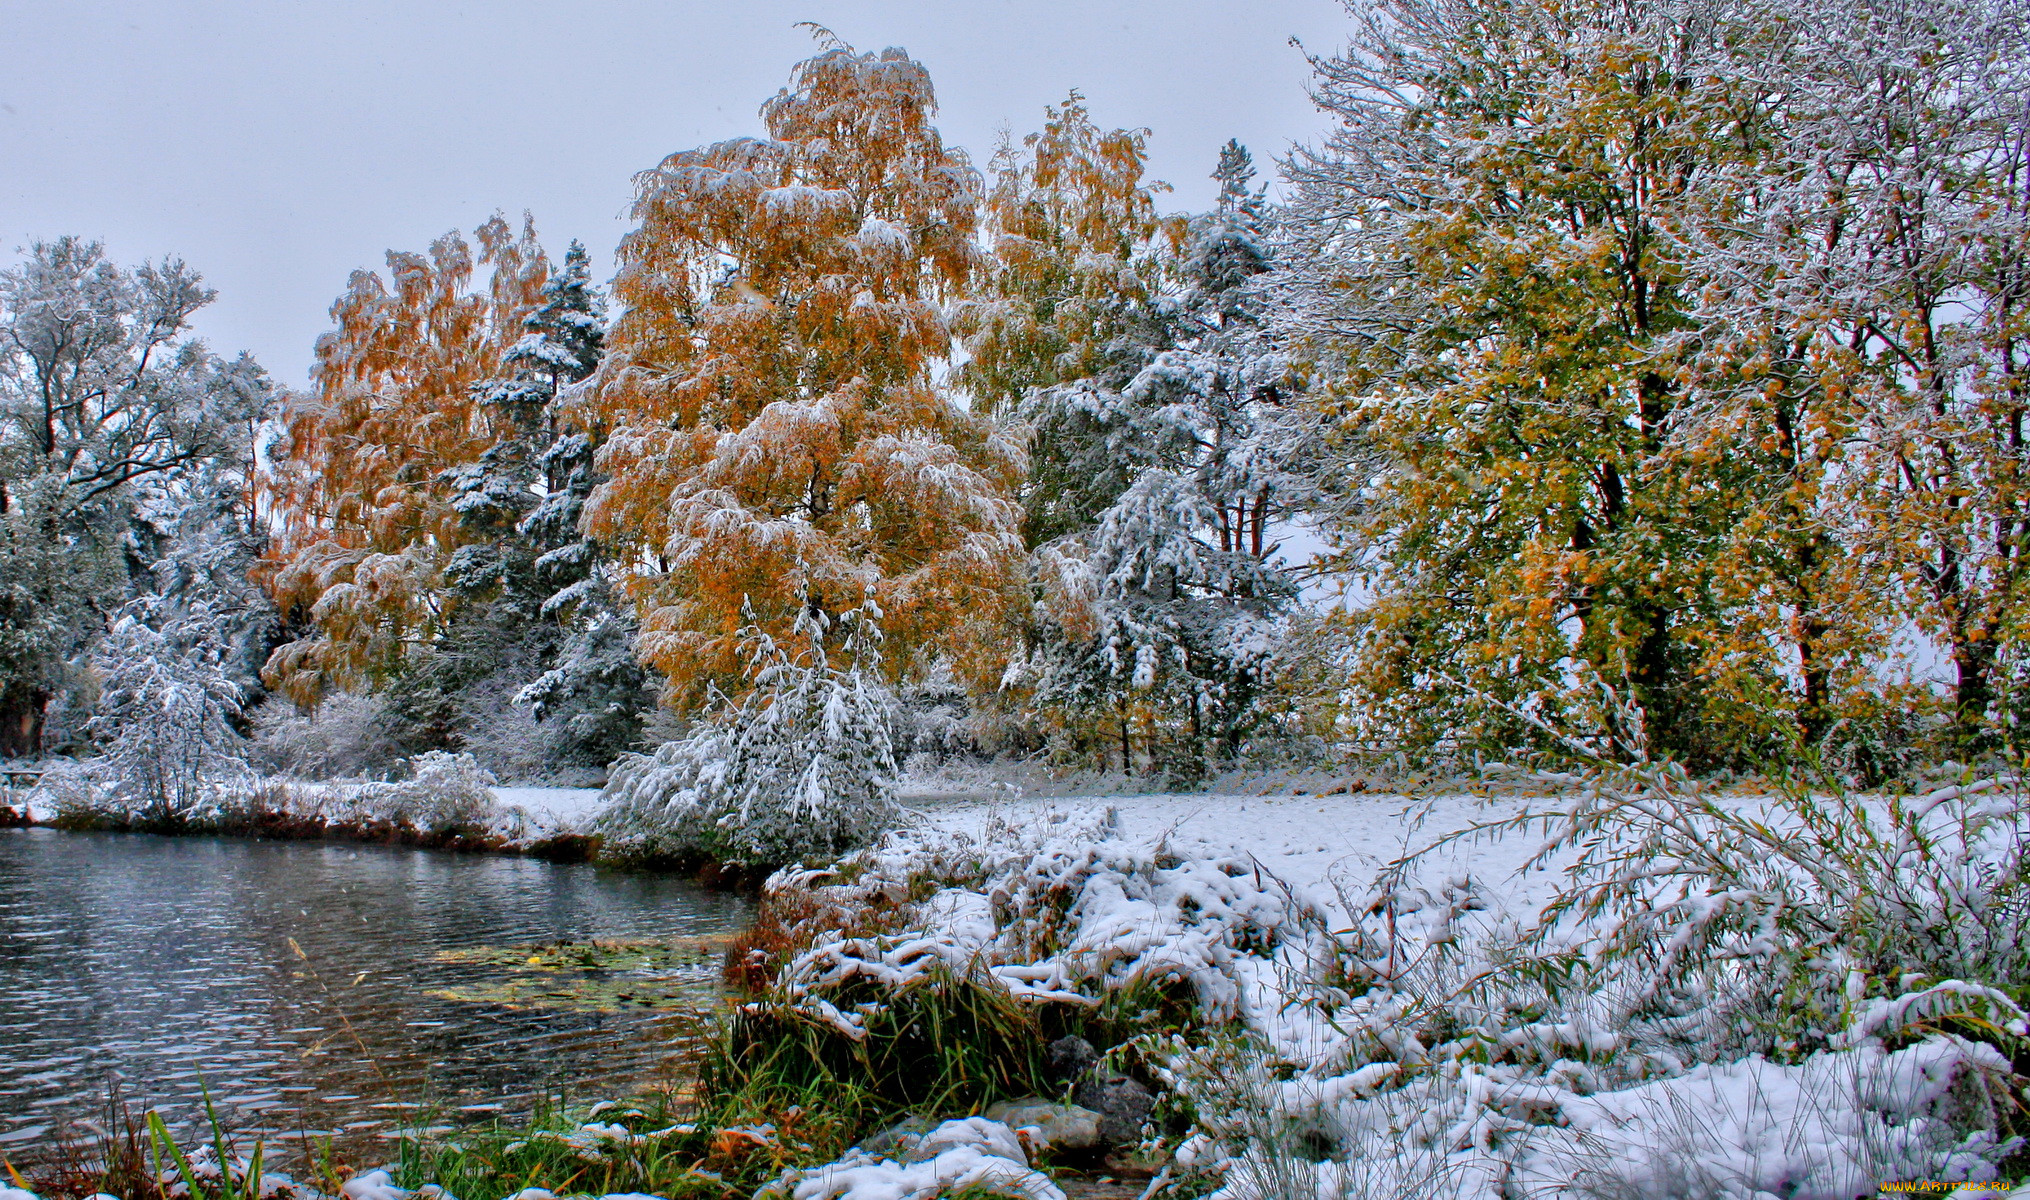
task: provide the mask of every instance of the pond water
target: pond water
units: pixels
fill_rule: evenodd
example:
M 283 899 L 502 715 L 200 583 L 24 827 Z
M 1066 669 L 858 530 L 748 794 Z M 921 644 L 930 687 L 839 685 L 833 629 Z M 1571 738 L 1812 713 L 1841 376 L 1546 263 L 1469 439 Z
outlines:
M 679 1083 L 671 1039 L 714 1002 L 718 943 L 746 922 L 748 903 L 680 879 L 518 858 L 338 844 L 18 830 L 0 830 L 0 1151 L 19 1152 L 49 1141 L 69 1120 L 100 1118 L 115 1091 L 134 1110 L 156 1105 L 172 1124 L 188 1125 L 209 1097 L 235 1129 L 361 1142 L 422 1120 L 458 1123 L 561 1094 L 582 1101 Z

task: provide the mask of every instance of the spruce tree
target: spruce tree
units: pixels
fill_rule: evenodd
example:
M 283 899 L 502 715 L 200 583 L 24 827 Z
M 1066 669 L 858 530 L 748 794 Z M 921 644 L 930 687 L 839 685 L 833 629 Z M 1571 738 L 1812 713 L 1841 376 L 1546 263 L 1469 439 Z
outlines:
M 1160 307 L 1164 344 L 1121 390 L 1120 412 L 1133 413 L 1133 449 L 1115 467 L 1133 481 L 1083 529 L 1048 547 L 1058 561 L 1073 560 L 1082 586 L 1059 592 L 1047 651 L 1040 656 L 1039 702 L 1079 713 L 1091 744 L 1104 744 L 1097 727 L 1112 725 L 1126 766 L 1139 739 L 1147 761 L 1192 776 L 1239 752 L 1263 722 L 1287 614 L 1298 592 L 1279 556 L 1279 535 L 1311 488 L 1300 471 L 1312 433 L 1309 415 L 1290 404 L 1302 381 L 1265 325 L 1260 279 L 1271 271 L 1261 195 L 1249 187 L 1254 172 L 1246 149 L 1229 142 L 1214 173 L 1221 186 L 1216 208 L 1191 222 Z

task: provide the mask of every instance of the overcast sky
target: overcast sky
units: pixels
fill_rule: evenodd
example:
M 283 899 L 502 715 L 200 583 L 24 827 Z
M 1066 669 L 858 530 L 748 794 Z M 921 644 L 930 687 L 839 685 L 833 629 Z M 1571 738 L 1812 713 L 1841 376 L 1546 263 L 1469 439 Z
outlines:
M 943 135 L 984 163 L 1002 127 L 1025 133 L 1072 87 L 1082 89 L 1099 124 L 1150 127 L 1151 173 L 1176 185 L 1166 207 L 1203 207 L 1218 145 L 1239 136 L 1263 163 L 1323 127 L 1305 92 L 1309 72 L 1293 36 L 1314 52 L 1336 49 L 1346 20 L 1337 0 L 674 0 L 453 3 L 442 0 L 157 0 L 132 4 L 0 0 L 0 253 L 69 232 L 102 239 L 120 262 L 179 254 L 220 293 L 198 325 L 218 351 L 252 350 L 282 382 L 301 386 L 329 305 L 354 267 L 381 267 L 386 248 L 420 249 L 448 228 L 471 229 L 494 210 L 531 211 L 552 254 L 580 237 L 604 276 L 626 221 L 631 176 L 675 150 L 761 130 L 757 110 L 815 45 L 796 22 L 818 21 L 862 50 L 900 44 L 928 67 L 939 94 Z

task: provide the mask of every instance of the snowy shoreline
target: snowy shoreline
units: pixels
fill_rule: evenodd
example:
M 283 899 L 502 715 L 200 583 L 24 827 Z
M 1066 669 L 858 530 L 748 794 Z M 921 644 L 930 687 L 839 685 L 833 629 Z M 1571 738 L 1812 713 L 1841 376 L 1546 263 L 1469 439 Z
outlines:
M 1780 909 L 1814 904 L 1810 889 L 1783 894 L 1780 878 L 1817 851 L 1854 849 L 1834 887 L 1947 928 L 1968 918 L 1950 905 L 1912 914 L 1933 863 L 1959 861 L 1950 888 L 2016 860 L 2024 835 L 2022 799 L 2009 781 L 1946 787 L 1902 801 L 1703 793 L 1665 781 L 1622 797 L 1639 815 L 1604 818 L 1581 797 L 1217 796 L 1070 797 L 927 806 L 915 828 L 828 871 L 778 877 L 773 889 L 846 915 L 880 909 L 882 896 L 921 897 L 880 933 L 823 933 L 781 970 L 769 998 L 855 1042 L 888 1035 L 886 1011 L 962 979 L 1042 1005 L 1090 1005 L 1175 983 L 1196 997 L 1196 1029 L 1131 1038 L 1108 1053 L 1154 1089 L 1183 1098 L 1196 1117 L 1181 1142 L 1149 1129 L 1178 1171 L 1205 1173 L 1216 1195 L 1557 1195 L 1850 1197 L 1890 1180 L 1946 1179 L 1990 1195 L 2000 1163 L 2020 1163 L 2023 1141 L 1974 1110 L 2022 1084 L 2005 1049 L 2030 1036 L 2020 1006 L 1997 989 L 1921 971 L 1872 986 L 1837 940 L 1803 952 L 1800 968 L 1822 975 L 1847 954 L 1844 1007 L 1830 1027 L 1784 1035 L 1786 1001 L 1767 1007 L 1785 954 Z M 1731 851 L 1776 890 L 1763 900 L 1716 876 L 1686 892 L 1651 891 L 1653 913 L 1688 918 L 1654 928 L 1627 958 L 1611 949 L 1630 913 L 1545 918 L 1545 902 L 1601 892 L 1600 864 L 1615 862 L 1615 819 L 1726 840 L 1750 829 L 1797 844 L 1760 864 L 1744 843 Z M 1761 948 L 1723 936 L 1699 992 L 1653 995 L 1669 966 L 1729 904 L 1771 905 Z M 915 1168 L 856 1154 L 782 1180 L 798 1200 L 857 1199 L 909 1187 Z M 1406 853 L 1467 828 L 1569 807 L 1573 841 L 1561 843 L 1514 824 L 1503 835 L 1461 839 L 1397 868 Z M 1892 866 L 1878 878 L 1864 866 L 1878 849 Z M 1550 942 L 1532 942 L 1530 926 L 1549 918 Z
M 906 779 L 901 790 L 902 828 L 974 835 L 989 822 L 1021 823 L 1051 813 L 1088 817 L 1116 811 L 1125 831 L 1211 845 L 1222 843 L 1255 854 L 1279 875 L 1311 886 L 1334 874 L 1369 873 L 1424 840 L 1476 821 L 1512 815 L 1543 796 L 1482 796 L 1456 790 L 1423 795 L 1375 790 L 1346 791 L 1344 784 L 1268 772 L 1258 777 L 1223 780 L 1223 790 L 1200 792 L 1070 790 L 1108 780 L 1023 780 L 1040 795 L 992 780 Z M 477 830 L 445 838 L 426 828 L 403 831 L 399 819 L 365 811 L 363 796 L 393 786 L 371 782 L 269 779 L 252 790 L 268 802 L 249 818 L 221 826 L 194 823 L 186 829 L 155 829 L 141 823 L 68 826 L 103 830 L 404 844 L 469 852 L 530 853 L 529 847 L 587 840 L 604 794 L 599 788 L 491 784 Z M 18 814 L 15 824 L 65 828 L 54 806 L 23 789 L 0 794 L 0 810 Z M 1486 848 L 1470 864 L 1480 873 L 1507 872 L 1521 859 L 1520 847 Z M 1539 898 L 1537 889 L 1518 894 L 1518 900 Z

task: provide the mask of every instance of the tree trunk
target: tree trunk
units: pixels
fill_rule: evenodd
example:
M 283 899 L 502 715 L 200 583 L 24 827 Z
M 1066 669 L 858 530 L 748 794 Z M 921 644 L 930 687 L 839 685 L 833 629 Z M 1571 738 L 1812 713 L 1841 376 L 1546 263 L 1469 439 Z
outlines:
M 1993 701 L 1992 674 L 1995 655 L 1993 637 L 1975 639 L 1962 637 L 1955 642 L 1952 650 L 1956 672 L 1954 695 L 1953 734 L 1955 743 L 1967 751 L 1983 749 L 1988 739 L 1987 719 Z
M 1802 702 L 1797 718 L 1800 736 L 1807 746 L 1816 746 L 1829 728 L 1830 671 L 1823 657 L 1818 652 L 1819 645 L 1831 633 L 1826 623 L 1815 618 L 1805 618 L 1799 622 L 1800 631 L 1798 641 L 1803 692 Z
M 1689 680 L 1674 677 L 1668 614 L 1661 605 L 1633 605 L 1631 614 L 1640 623 L 1641 633 L 1630 662 L 1630 681 L 1635 701 L 1643 713 L 1642 737 L 1646 754 L 1652 757 L 1668 757 L 1689 763 L 1697 759 L 1697 747 L 1689 719 L 1692 707 L 1685 693 Z
M 27 686 L 17 686 L 0 693 L 0 758 L 35 758 L 41 755 L 41 740 L 45 709 L 50 698 L 49 694 L 41 689 Z

